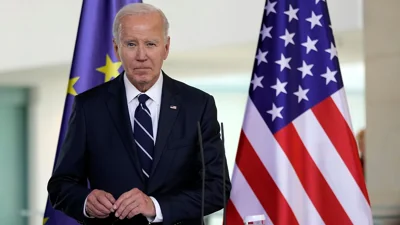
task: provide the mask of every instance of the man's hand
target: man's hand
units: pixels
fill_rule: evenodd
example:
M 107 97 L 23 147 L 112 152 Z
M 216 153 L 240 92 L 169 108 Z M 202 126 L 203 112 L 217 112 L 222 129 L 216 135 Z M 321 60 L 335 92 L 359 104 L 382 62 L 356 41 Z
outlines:
M 138 189 L 135 188 L 121 195 L 117 200 L 114 205 L 114 210 L 116 210 L 115 216 L 120 218 L 121 220 L 125 218 L 131 218 L 136 215 L 141 214 L 147 217 L 155 217 L 155 207 L 152 200 L 148 196 Z
M 104 218 L 108 217 L 111 212 L 114 212 L 113 205 L 115 203 L 115 199 L 114 198 L 111 194 L 104 191 L 95 189 L 88 195 L 85 209 L 88 215 L 92 217 L 99 218 Z

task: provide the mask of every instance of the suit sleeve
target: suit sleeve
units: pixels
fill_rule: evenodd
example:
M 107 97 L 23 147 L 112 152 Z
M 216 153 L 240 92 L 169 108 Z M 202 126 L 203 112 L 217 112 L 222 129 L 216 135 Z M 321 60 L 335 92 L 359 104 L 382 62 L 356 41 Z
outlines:
M 229 199 L 231 187 L 227 165 L 224 162 L 225 156 L 223 153 L 223 144 L 220 135 L 220 128 L 219 123 L 217 120 L 217 110 L 213 96 L 209 96 L 201 119 L 201 127 L 203 139 L 204 156 L 206 172 L 205 181 L 204 208 L 204 216 L 215 212 L 223 208 L 227 203 L 223 204 L 223 182 L 226 184 L 226 199 Z M 163 216 L 163 220 L 165 224 L 172 224 L 184 220 L 200 218 L 201 214 L 202 186 L 201 171 L 199 171 L 197 182 L 189 188 L 184 190 L 179 190 L 175 193 L 171 195 L 157 197 L 157 201 L 159 202 Z M 225 180 L 223 180 L 222 172 L 224 166 L 225 168 Z M 200 150 L 199 152 L 199 161 L 200 159 Z
M 87 179 L 85 167 L 86 128 L 84 111 L 77 95 L 73 106 L 65 138 L 60 150 L 54 169 L 53 173 L 48 183 L 49 200 L 54 208 L 63 212 L 78 221 L 83 222 L 84 218 L 83 209 L 85 200 L 90 191 L 87 186 Z

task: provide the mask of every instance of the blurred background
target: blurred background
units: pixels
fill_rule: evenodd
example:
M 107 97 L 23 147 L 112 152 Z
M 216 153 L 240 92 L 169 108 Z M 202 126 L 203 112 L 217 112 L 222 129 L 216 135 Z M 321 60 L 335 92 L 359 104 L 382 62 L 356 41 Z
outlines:
M 41 225 L 47 197 L 46 185 L 52 170 L 58 138 L 82 1 L 20 0 L 0 0 L 0 109 L 0 224 L 11 225 Z M 353 125 L 354 134 L 365 142 L 359 145 L 366 149 L 362 156 L 365 161 L 364 167 L 376 224 L 395 224 L 400 213 L 400 181 L 397 175 L 400 167 L 399 149 L 400 125 L 398 118 L 400 106 L 400 94 L 397 86 L 400 82 L 397 68 L 400 63 L 400 32 L 398 28 L 400 1 L 396 0 L 375 1 L 369 0 L 330 0 L 329 8 Z M 163 10 L 170 22 L 171 48 L 170 55 L 164 66 L 164 71 L 175 78 L 209 92 L 216 98 L 219 120 L 224 123 L 228 165 L 231 175 L 239 137 L 257 44 L 265 1 L 213 0 L 192 1 L 170 0 L 145 0 Z M 208 217 L 208 224 L 221 224 L 222 213 L 218 212 Z M 360 132 L 368 126 L 365 136 Z

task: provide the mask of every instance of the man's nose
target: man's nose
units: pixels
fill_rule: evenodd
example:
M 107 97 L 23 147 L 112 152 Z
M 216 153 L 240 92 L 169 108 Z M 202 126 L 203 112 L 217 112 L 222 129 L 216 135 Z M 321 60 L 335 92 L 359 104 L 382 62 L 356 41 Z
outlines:
M 147 54 L 145 48 L 143 46 L 139 46 L 136 53 L 136 60 L 141 61 L 145 61 L 147 58 Z

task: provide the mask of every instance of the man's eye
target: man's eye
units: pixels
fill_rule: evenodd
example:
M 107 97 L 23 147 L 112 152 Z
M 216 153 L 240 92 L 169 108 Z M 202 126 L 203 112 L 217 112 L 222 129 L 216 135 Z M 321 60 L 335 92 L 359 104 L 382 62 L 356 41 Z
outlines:
M 155 44 L 153 43 L 147 43 L 148 46 L 155 46 Z
M 128 43 L 127 46 L 130 47 L 134 47 L 136 45 L 133 43 Z

